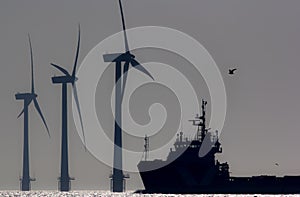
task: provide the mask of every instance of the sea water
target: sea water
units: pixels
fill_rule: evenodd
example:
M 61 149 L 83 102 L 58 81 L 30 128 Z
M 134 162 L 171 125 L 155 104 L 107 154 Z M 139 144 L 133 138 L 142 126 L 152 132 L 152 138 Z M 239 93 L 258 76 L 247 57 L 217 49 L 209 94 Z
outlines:
M 114 193 L 106 191 L 93 191 L 89 190 L 91 191 L 73 191 L 69 192 L 47 191 L 31 191 L 27 192 L 15 191 L 0 191 L 0 197 L 96 197 L 100 196 L 107 197 L 254 197 L 252 196 L 261 197 L 300 197 L 300 195 L 263 195 L 257 194 L 253 195 L 245 194 L 238 194 L 240 195 L 230 194 L 223 195 L 219 194 L 206 194 L 192 195 L 184 194 L 186 195 L 170 194 L 135 194 L 134 192 Z

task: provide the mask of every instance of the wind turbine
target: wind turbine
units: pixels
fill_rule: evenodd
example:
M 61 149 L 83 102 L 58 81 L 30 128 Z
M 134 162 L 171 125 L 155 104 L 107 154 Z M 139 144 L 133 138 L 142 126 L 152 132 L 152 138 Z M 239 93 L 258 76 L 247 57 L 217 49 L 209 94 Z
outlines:
M 124 15 L 122 7 L 122 2 L 119 0 L 119 5 L 122 23 L 124 37 L 125 47 L 125 53 L 121 53 L 107 54 L 103 55 L 104 61 L 107 62 L 115 62 L 115 85 L 116 83 L 115 92 L 115 124 L 114 131 L 115 129 L 114 138 L 114 149 L 113 168 L 113 172 L 111 176 L 111 186 L 113 192 L 124 192 L 125 179 L 130 177 L 123 175 L 122 164 L 122 102 L 124 94 L 127 78 L 129 67 L 130 65 L 134 68 L 142 72 L 148 76 L 153 79 L 151 75 L 139 62 L 135 60 L 135 56 L 130 52 L 128 40 L 126 30 Z M 120 82 L 118 82 L 122 75 L 122 63 L 124 62 L 123 76 L 122 87 Z
M 67 97 L 67 86 L 68 84 L 72 84 L 73 91 L 74 97 L 78 112 L 81 125 L 81 127 L 83 134 L 84 142 L 85 144 L 85 138 L 83 126 L 81 113 L 79 105 L 79 101 L 77 92 L 76 83 L 77 77 L 75 76 L 76 72 L 77 63 L 79 54 L 80 42 L 80 24 L 78 27 L 78 37 L 76 53 L 73 68 L 72 74 L 69 74 L 69 72 L 60 66 L 52 63 L 50 64 L 64 74 L 63 76 L 56 76 L 52 77 L 52 83 L 55 84 L 62 84 L 62 128 L 61 151 L 61 171 L 59 179 L 59 190 L 62 191 L 69 191 L 70 189 L 70 180 L 75 180 L 69 176 L 68 153 L 68 115 L 67 104 L 68 106 Z
M 50 138 L 50 135 L 49 130 L 44 117 L 40 108 L 39 104 L 37 100 L 37 94 L 35 93 L 34 82 L 33 58 L 33 52 L 31 42 L 30 35 L 28 35 L 30 49 L 31 65 L 31 92 L 27 93 L 19 93 L 15 94 L 16 101 L 17 100 L 23 100 L 24 102 L 24 107 L 20 114 L 18 115 L 18 119 L 23 113 L 24 115 L 24 136 L 23 141 L 24 139 L 23 146 L 23 173 L 21 179 L 20 177 L 21 185 L 21 190 L 24 191 L 29 191 L 31 188 L 30 183 L 31 181 L 35 181 L 35 179 L 31 178 L 30 179 L 29 158 L 29 140 L 28 119 L 28 109 L 29 105 L 33 102 L 36 109 L 45 126 L 49 136 Z

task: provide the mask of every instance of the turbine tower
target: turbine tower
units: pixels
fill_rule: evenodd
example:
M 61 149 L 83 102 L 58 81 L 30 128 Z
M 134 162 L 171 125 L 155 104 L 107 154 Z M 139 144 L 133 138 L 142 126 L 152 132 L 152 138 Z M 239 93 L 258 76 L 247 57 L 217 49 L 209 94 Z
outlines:
M 49 138 L 50 136 L 49 130 L 44 117 L 40 108 L 39 104 L 37 100 L 37 94 L 35 93 L 34 82 L 33 58 L 33 54 L 31 42 L 30 35 L 28 35 L 30 51 L 31 63 L 31 92 L 27 93 L 19 93 L 15 94 L 16 101 L 17 100 L 23 100 L 24 102 L 24 107 L 20 114 L 18 115 L 18 119 L 23 113 L 24 115 L 24 134 L 23 141 L 24 139 L 23 146 L 23 166 L 22 177 L 20 178 L 21 184 L 21 188 L 19 188 L 23 191 L 29 191 L 31 188 L 30 182 L 35 180 L 34 178 L 30 178 L 29 159 L 29 136 L 28 123 L 29 125 L 28 118 L 28 108 L 32 101 L 33 101 L 35 107 L 46 128 Z
M 85 138 L 83 126 L 81 113 L 79 105 L 79 101 L 77 92 L 76 83 L 77 77 L 75 76 L 76 72 L 77 63 L 79 54 L 80 42 L 80 24 L 78 27 L 78 37 L 76 53 L 73 68 L 72 74 L 69 74 L 69 72 L 60 66 L 57 65 L 52 63 L 50 64 L 53 66 L 64 74 L 63 76 L 56 76 L 52 77 L 52 83 L 55 84 L 62 84 L 62 126 L 61 149 L 61 170 L 59 180 L 59 190 L 62 191 L 69 191 L 70 189 L 70 180 L 75 180 L 69 176 L 68 153 L 68 115 L 67 104 L 68 106 L 67 97 L 67 86 L 68 84 L 72 84 L 73 91 L 74 97 L 78 112 L 81 125 L 81 127 L 83 134 L 84 142 L 85 144 Z
M 115 62 L 115 110 L 114 145 L 113 170 L 111 177 L 111 187 L 113 192 L 123 192 L 125 184 L 125 178 L 129 178 L 123 174 L 122 165 L 122 102 L 124 94 L 128 71 L 130 64 L 134 68 L 142 72 L 148 76 L 153 79 L 151 75 L 139 62 L 135 60 L 135 56 L 130 53 L 129 45 L 126 30 L 124 15 L 122 7 L 122 2 L 119 0 L 119 5 L 122 23 L 124 37 L 125 47 L 125 53 L 121 53 L 107 54 L 103 55 L 104 61 L 107 62 Z M 122 63 L 124 63 L 123 68 L 123 79 L 122 84 L 116 82 L 121 78 L 122 74 Z

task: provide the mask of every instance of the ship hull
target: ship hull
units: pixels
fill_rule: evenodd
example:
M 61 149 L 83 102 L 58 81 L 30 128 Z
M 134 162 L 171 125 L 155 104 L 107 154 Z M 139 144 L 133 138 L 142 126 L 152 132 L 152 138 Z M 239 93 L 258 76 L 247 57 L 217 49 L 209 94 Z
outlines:
M 148 171 L 143 171 L 145 166 L 147 166 L 147 162 L 141 162 L 138 166 L 142 180 L 144 184 L 145 190 L 136 191 L 139 193 L 152 193 L 175 194 L 300 194 L 300 176 L 288 176 L 282 177 L 268 176 L 246 177 L 230 177 L 229 180 L 224 180 L 217 178 L 214 173 L 208 173 L 208 176 L 202 176 L 208 181 L 197 179 L 197 173 L 192 170 L 193 174 L 189 173 L 185 166 L 182 168 L 177 165 L 176 162 L 154 170 Z

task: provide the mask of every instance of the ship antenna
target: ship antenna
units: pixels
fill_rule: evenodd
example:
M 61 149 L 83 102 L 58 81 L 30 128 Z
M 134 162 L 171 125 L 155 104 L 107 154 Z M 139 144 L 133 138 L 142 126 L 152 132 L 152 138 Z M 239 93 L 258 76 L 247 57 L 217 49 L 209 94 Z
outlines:
M 183 124 L 182 121 L 183 123 L 182 118 L 181 116 L 180 126 L 180 130 L 183 131 Z
M 149 137 L 146 135 L 145 134 L 144 143 L 145 141 L 144 146 L 144 159 L 146 162 L 149 156 Z
M 219 141 L 219 133 L 217 129 L 216 132 L 216 141 Z
M 182 120 L 181 118 L 180 127 L 180 142 L 184 141 L 183 140 L 183 125 Z

